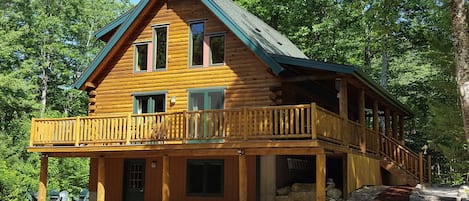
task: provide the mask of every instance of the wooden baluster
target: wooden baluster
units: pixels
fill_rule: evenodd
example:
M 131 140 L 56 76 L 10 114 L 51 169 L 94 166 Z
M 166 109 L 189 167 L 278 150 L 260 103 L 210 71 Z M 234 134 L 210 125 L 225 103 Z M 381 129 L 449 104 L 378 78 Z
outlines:
M 79 146 L 80 136 L 80 117 L 77 117 L 75 121 L 74 129 L 73 131 L 75 138 L 75 146 Z
M 182 142 L 183 144 L 187 143 L 187 139 L 189 134 L 189 115 L 187 111 L 185 110 L 183 111 L 184 117 L 184 126 L 183 131 L 184 131 Z
M 132 115 L 129 113 L 127 117 L 127 127 L 126 140 L 126 144 L 130 144 L 131 137 L 132 133 Z
M 246 140 L 248 139 L 248 135 L 247 137 L 249 131 L 248 122 L 248 112 L 247 108 L 243 108 L 243 112 L 244 122 L 243 121 L 244 130 L 243 139 Z
M 294 110 L 295 114 L 294 117 L 295 115 L 295 129 L 294 134 L 300 134 L 300 130 L 299 129 L 300 125 L 299 116 L 299 108 L 295 108 Z

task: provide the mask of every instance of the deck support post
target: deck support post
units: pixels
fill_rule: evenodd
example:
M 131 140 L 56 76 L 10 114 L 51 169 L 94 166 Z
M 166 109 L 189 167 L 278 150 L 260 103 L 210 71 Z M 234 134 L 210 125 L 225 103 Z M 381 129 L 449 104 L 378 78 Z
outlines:
M 326 158 L 325 154 L 319 154 L 317 155 L 316 156 L 316 201 L 325 201 L 326 195 L 325 189 L 326 187 Z
M 431 163 L 431 157 L 429 154 L 427 160 L 428 164 L 427 169 L 428 167 L 427 171 L 428 175 L 428 184 L 432 184 L 432 178 Z
M 311 128 L 312 140 L 316 140 L 317 138 L 317 122 L 318 112 L 316 103 L 312 102 L 314 103 L 311 103 Z
M 390 110 L 389 108 L 385 108 L 384 114 L 385 116 L 385 136 L 392 137 L 390 136 L 391 134 L 391 130 L 390 121 L 391 119 Z
M 244 151 L 240 150 L 241 153 L 239 155 L 239 169 L 239 201 L 248 201 L 248 189 L 247 184 L 248 186 L 247 177 L 247 166 L 246 155 L 242 152 Z
M 421 151 L 419 154 L 419 160 L 418 164 L 419 170 L 419 180 L 420 184 L 424 184 L 423 165 L 424 165 L 423 162 L 423 155 Z
M 170 199 L 170 180 L 169 167 L 170 169 L 169 160 L 169 156 L 165 155 L 163 157 L 162 164 L 163 162 L 162 169 L 162 201 L 169 201 Z
M 366 139 L 367 137 L 366 132 L 366 128 L 365 105 L 365 91 L 362 89 L 361 88 L 359 95 L 358 106 L 359 116 L 359 120 L 361 127 L 360 145 L 360 149 L 362 153 L 366 153 L 367 147 L 366 148 L 367 144 Z
M 404 126 L 405 122 L 404 117 L 405 116 L 401 115 L 399 117 L 399 140 L 400 140 L 402 145 L 406 144 L 405 143 L 405 136 L 403 135 L 405 135 L 404 131 L 405 133 Z
M 382 144 L 382 137 L 380 136 L 379 125 L 379 104 L 377 100 L 374 100 L 373 105 L 373 129 L 375 133 L 376 136 L 377 134 L 378 142 L 374 142 L 374 143 L 378 143 L 378 153 L 380 153 Z
M 398 116 L 396 112 L 393 112 L 392 115 L 392 137 L 397 140 L 398 140 Z
M 100 157 L 98 160 L 98 174 L 97 193 L 97 201 L 105 201 L 105 176 L 106 170 L 105 163 L 105 159 L 104 157 Z
M 38 191 L 38 201 L 46 201 L 47 193 L 47 188 L 48 170 L 48 156 L 46 155 L 42 155 L 41 158 L 40 177 L 40 179 Z
M 343 136 L 344 140 L 343 144 L 348 146 L 349 140 L 347 136 L 347 135 L 344 134 L 345 131 L 344 126 L 345 125 L 348 123 L 348 96 L 347 83 L 346 79 L 342 78 L 341 80 L 340 78 L 339 98 L 339 112 L 343 122 L 341 126 L 340 132 L 340 136 Z

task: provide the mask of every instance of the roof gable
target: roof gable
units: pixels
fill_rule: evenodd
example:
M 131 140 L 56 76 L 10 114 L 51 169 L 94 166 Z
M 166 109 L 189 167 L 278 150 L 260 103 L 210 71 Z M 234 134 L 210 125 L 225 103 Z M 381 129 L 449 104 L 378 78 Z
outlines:
M 203 3 L 246 45 L 264 62 L 268 65 L 275 74 L 279 74 L 285 69 L 269 55 L 273 54 L 285 56 L 302 58 L 307 59 L 307 57 L 287 38 L 258 18 L 252 14 L 240 7 L 230 0 L 202 0 Z M 93 72 L 114 47 L 119 40 L 142 11 L 144 7 L 148 4 L 149 0 L 141 0 L 134 8 L 122 15 L 112 22 L 95 33 L 96 38 L 101 38 L 113 30 L 117 29 L 116 33 L 114 34 L 104 48 L 96 57 L 75 84 L 75 88 L 81 88 Z
M 201 0 L 206 7 L 222 22 L 272 70 L 275 74 L 279 75 L 284 69 L 281 65 L 290 65 L 311 68 L 347 74 L 351 75 L 365 84 L 373 90 L 389 101 L 398 108 L 411 114 L 411 111 L 404 106 L 390 95 L 387 91 L 375 83 L 357 68 L 352 66 L 341 65 L 315 61 L 311 60 L 287 38 L 255 16 L 237 5 L 231 0 Z M 136 6 L 103 28 L 96 32 L 95 37 L 100 38 L 115 31 L 106 45 L 91 63 L 81 76 L 75 83 L 76 88 L 82 88 L 93 73 L 101 64 L 111 51 L 122 38 L 122 37 L 129 29 L 148 4 L 157 1 L 145 0 L 141 0 Z
M 138 16 L 145 7 L 146 7 L 150 0 L 141 0 L 135 7 L 128 15 L 120 26 L 120 27 L 105 46 L 102 51 L 98 54 L 88 67 L 77 80 L 74 85 L 76 88 L 80 89 L 85 83 L 91 75 L 96 69 L 107 55 L 108 55 L 111 50 L 117 43 L 130 26 Z

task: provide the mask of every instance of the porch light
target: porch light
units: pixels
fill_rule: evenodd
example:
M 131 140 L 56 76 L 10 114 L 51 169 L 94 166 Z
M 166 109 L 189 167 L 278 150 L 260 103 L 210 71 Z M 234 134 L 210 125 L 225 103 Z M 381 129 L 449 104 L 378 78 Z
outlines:
M 172 96 L 170 99 L 170 104 L 173 105 L 176 103 L 176 96 Z
M 151 164 L 151 168 L 156 168 L 156 161 L 152 161 Z

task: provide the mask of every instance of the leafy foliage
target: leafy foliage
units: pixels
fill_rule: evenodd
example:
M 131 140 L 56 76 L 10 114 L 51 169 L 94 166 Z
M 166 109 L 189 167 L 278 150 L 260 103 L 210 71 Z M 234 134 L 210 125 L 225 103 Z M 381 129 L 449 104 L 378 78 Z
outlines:
M 312 59 L 336 63 L 353 65 L 361 68 L 390 91 L 396 97 L 407 105 L 416 114 L 406 127 L 407 145 L 420 153 L 422 145 L 430 145 L 430 155 L 436 159 L 433 163 L 436 182 L 455 184 L 468 182 L 469 174 L 468 156 L 465 152 L 468 146 L 465 141 L 460 106 L 455 78 L 455 69 L 452 45 L 450 11 L 446 1 L 418 0 L 420 1 L 408 0 L 392 1 L 388 0 L 368 1 L 362 0 L 358 1 L 294 0 L 287 1 L 275 0 L 235 0 L 238 4 L 244 7 L 287 36 Z
M 70 0 L 66 1 L 36 0 L 27 1 L 23 0 L 4 0 L 0 5 L 0 81 L 0 200 L 25 200 L 25 196 L 28 191 L 36 191 L 39 177 L 39 155 L 27 153 L 25 148 L 28 147 L 31 117 L 40 117 L 42 108 L 44 117 L 57 117 L 86 115 L 86 94 L 70 87 L 94 56 L 102 47 L 103 43 L 94 39 L 93 34 L 101 27 L 129 8 L 130 4 L 128 0 L 117 1 L 113 0 Z M 89 168 L 89 163 L 87 159 L 55 159 L 51 158 L 49 164 L 49 189 L 66 190 L 77 196 L 81 188 L 87 188 Z M 41 102 L 44 89 L 48 89 L 45 94 L 46 102 Z M 95 14 L 99 9 L 99 15 Z

